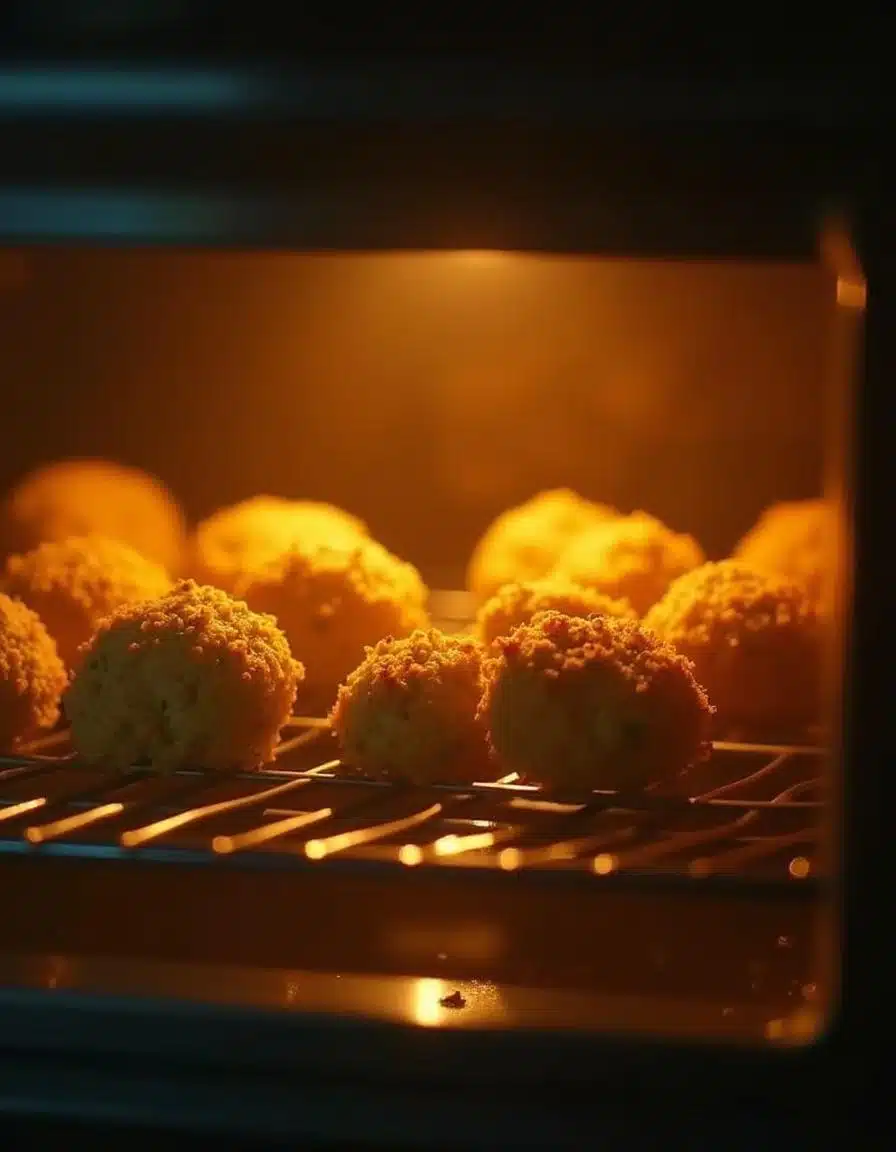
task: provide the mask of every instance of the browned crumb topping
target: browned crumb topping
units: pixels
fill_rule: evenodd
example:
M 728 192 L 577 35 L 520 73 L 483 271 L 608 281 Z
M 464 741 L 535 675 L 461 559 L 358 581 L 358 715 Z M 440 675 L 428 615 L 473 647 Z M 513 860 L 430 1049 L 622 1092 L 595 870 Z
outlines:
M 161 770 L 190 765 L 221 769 L 253 767 L 272 758 L 279 730 L 288 718 L 304 669 L 292 657 L 285 637 L 272 617 L 259 614 L 223 592 L 188 580 L 179 582 L 169 594 L 153 601 L 124 606 L 102 622 L 84 653 L 83 663 L 65 697 L 65 710 L 71 722 L 73 743 L 83 758 L 121 768 L 145 758 Z
M 97 535 L 87 535 L 44 542 L 30 552 L 8 557 L 0 583 L 3 591 L 22 600 L 38 612 L 57 644 L 60 656 L 70 668 L 75 662 L 78 648 L 90 638 L 100 620 L 122 605 L 163 595 L 172 585 L 165 569 L 121 541 Z
M 663 595 L 672 580 L 702 563 L 705 558 L 697 541 L 688 534 L 675 532 L 653 516 L 639 511 L 597 526 L 576 538 L 560 558 L 555 573 L 616 598 L 628 598 L 638 615 L 642 614 Z
M 477 633 L 484 642 L 489 643 L 501 636 L 506 636 L 516 626 L 530 622 L 539 612 L 553 610 L 571 616 L 607 615 L 622 618 L 634 618 L 635 614 L 629 602 L 623 599 L 615 599 L 594 589 L 585 588 L 561 577 L 552 577 L 539 580 L 504 585 L 481 607 L 476 620 Z
M 709 753 L 708 726 L 713 710 L 705 692 L 694 678 L 692 663 L 635 621 L 604 616 L 581 618 L 546 611 L 494 643 L 483 669 L 485 689 L 479 713 L 488 727 L 492 748 L 505 767 L 550 785 L 584 788 L 639 787 L 649 782 L 673 777 Z
M 361 772 L 413 780 L 422 783 L 451 778 L 469 779 L 482 770 L 485 759 L 485 734 L 475 715 L 481 694 L 481 646 L 473 639 L 451 636 L 434 629 L 416 631 L 404 639 L 386 639 L 367 649 L 365 658 L 340 688 L 330 719 L 348 762 Z
M 52 727 L 58 719 L 60 697 L 66 683 L 66 673 L 53 641 L 36 613 L 20 602 L 0 593 L 0 750 L 8 751 L 43 729 Z

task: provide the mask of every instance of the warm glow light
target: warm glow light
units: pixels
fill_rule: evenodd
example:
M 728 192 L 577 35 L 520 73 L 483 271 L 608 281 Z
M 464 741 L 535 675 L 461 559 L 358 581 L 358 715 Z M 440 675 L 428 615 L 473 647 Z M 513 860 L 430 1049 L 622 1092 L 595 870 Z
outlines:
M 818 1033 L 821 1019 L 818 1013 L 809 1009 L 800 1009 L 790 1017 L 773 1019 L 767 1022 L 765 1029 L 766 1038 L 770 1040 L 785 1041 L 796 1044 L 813 1040 Z
M 867 299 L 866 286 L 863 282 L 843 277 L 837 279 L 837 302 L 840 306 L 861 310 L 865 308 Z
M 809 876 L 811 869 L 810 863 L 805 857 L 797 856 L 790 861 L 789 868 L 790 875 L 796 879 L 804 879 Z
M 608 875 L 616 868 L 616 859 L 612 854 L 602 853 L 595 857 L 593 864 L 593 869 L 596 874 L 601 875 Z
M 515 848 L 508 848 L 499 853 L 498 862 L 501 869 L 509 871 L 517 869 L 521 865 L 522 859 L 521 852 Z
M 421 864 L 423 857 L 423 852 L 419 846 L 412 844 L 406 844 L 399 849 L 398 856 L 399 862 L 406 866 L 411 867 Z
M 133 848 L 165 835 L 187 825 L 210 817 L 217 816 L 259 804 L 264 801 L 304 786 L 311 782 L 311 776 L 304 776 L 272 787 L 231 800 L 223 801 L 191 809 L 142 827 L 128 830 L 122 833 L 120 840 L 122 847 Z
M 464 836 L 459 836 L 455 834 L 449 834 L 436 841 L 433 847 L 436 854 L 440 856 L 448 856 L 455 855 L 468 851 L 491 847 L 496 841 L 496 836 L 492 831 Z
M 487 267 L 499 265 L 508 259 L 507 253 L 497 250 L 459 250 L 452 253 L 454 259 L 472 267 Z
M 395 834 L 424 823 L 440 813 L 442 809 L 441 804 L 437 803 L 402 818 L 335 835 L 323 840 L 312 840 L 307 843 L 305 849 L 306 855 L 311 859 L 320 859 L 327 855 L 344 851 L 390 837 Z
M 84 827 L 120 813 L 125 809 L 121 803 L 109 803 L 89 810 L 74 816 L 40 826 L 30 826 L 25 831 L 25 837 L 31 844 L 38 844 Z
M 226 836 L 220 835 L 213 838 L 212 845 L 214 851 L 219 854 L 229 854 L 242 849 L 253 848 L 261 844 L 285 835 L 331 816 L 333 810 L 329 807 L 310 812 L 295 814 L 271 824 L 265 825 L 234 836 Z
M 45 805 L 46 801 L 46 797 L 41 797 L 19 803 L 0 810 L 0 821 L 9 820 Z
M 414 1022 L 421 1026 L 428 1027 L 438 1026 L 447 1014 L 440 1002 L 444 997 L 450 994 L 450 989 L 444 981 L 432 978 L 421 978 L 414 982 L 412 996 L 411 1012 Z

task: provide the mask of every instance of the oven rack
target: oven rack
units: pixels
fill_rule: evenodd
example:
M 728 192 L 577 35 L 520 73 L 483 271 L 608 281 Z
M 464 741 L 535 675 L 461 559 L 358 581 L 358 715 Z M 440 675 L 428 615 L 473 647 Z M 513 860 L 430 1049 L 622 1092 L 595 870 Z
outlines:
M 399 870 L 446 869 L 572 873 L 605 879 L 671 876 L 695 882 L 745 880 L 813 886 L 827 876 L 823 855 L 825 750 L 812 746 L 715 743 L 711 758 L 688 776 L 688 795 L 596 793 L 560 799 L 514 777 L 468 785 L 413 786 L 362 778 L 342 766 L 326 719 L 293 718 L 270 769 L 226 776 L 192 769 L 162 776 L 137 768 L 116 777 L 82 765 L 66 750 L 66 733 L 58 733 L 17 757 L 0 757 L 0 853 L 38 853 L 108 859 L 133 858 L 200 863 L 227 861 L 276 867 L 310 867 L 341 860 L 365 861 Z

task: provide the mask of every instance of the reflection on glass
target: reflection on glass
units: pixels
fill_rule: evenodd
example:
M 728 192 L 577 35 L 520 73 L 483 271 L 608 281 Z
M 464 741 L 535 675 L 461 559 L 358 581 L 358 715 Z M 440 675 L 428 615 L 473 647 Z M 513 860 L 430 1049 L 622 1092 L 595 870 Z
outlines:
M 440 1002 L 452 991 L 443 980 L 432 978 L 422 978 L 415 981 L 412 987 L 412 995 L 411 1014 L 414 1022 L 420 1026 L 429 1027 L 438 1027 L 444 1020 L 446 1012 Z

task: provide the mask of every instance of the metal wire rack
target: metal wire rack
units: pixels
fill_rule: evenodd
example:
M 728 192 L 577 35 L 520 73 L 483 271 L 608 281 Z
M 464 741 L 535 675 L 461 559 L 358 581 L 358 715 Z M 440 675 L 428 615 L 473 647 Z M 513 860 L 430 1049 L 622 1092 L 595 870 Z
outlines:
M 65 733 L 56 733 L 17 757 L 0 757 L 0 853 L 41 853 L 111 859 L 138 856 L 154 860 L 202 862 L 225 858 L 275 867 L 310 867 L 334 859 L 366 860 L 400 869 L 437 868 L 567 872 L 603 877 L 670 875 L 695 882 L 718 878 L 812 883 L 826 876 L 822 848 L 825 751 L 815 747 L 717 743 L 709 761 L 688 778 L 688 795 L 594 793 L 561 800 L 513 777 L 470 785 L 410 786 L 360 778 L 341 765 L 326 720 L 295 717 L 281 742 L 274 765 L 265 771 L 223 775 L 195 770 L 160 776 L 140 767 L 114 777 L 84 766 L 68 752 Z

